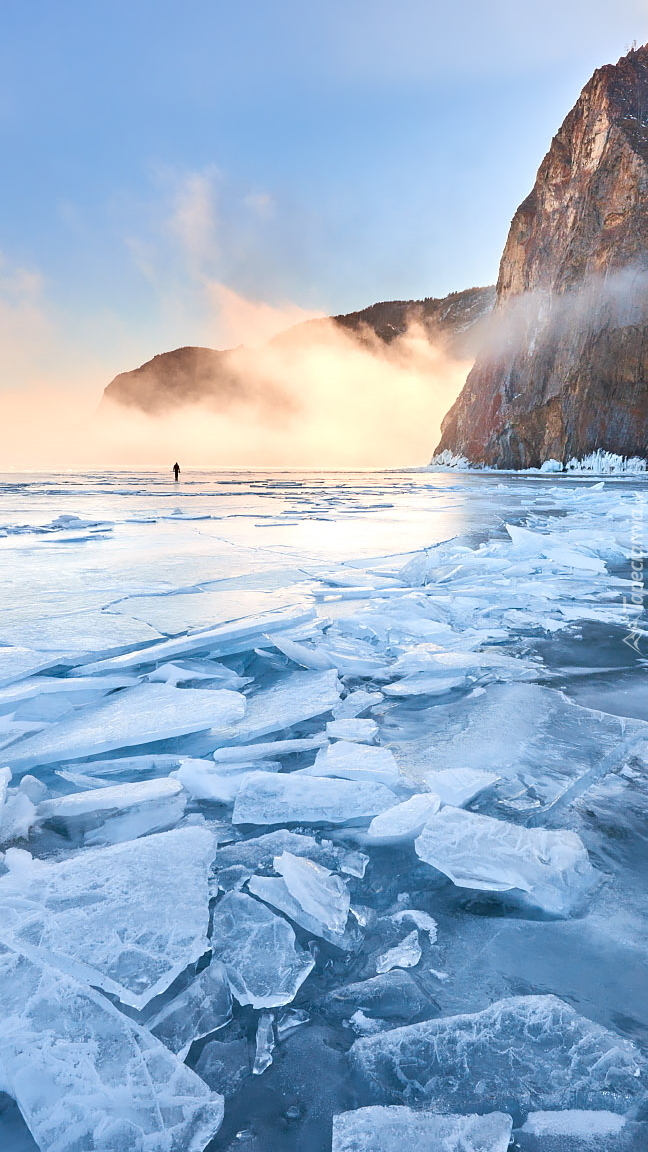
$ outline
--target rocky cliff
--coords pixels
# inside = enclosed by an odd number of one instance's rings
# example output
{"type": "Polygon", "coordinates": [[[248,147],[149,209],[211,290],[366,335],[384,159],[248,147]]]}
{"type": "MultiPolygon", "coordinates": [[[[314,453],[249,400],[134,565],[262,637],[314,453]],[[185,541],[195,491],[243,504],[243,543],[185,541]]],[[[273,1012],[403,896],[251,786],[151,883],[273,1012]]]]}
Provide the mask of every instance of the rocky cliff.
{"type": "MultiPolygon", "coordinates": [[[[221,351],[197,347],[185,347],[158,355],[137,369],[118,374],[104,391],[104,400],[139,409],[151,415],[186,405],[207,402],[211,408],[224,409],[236,403],[252,401],[276,408],[283,400],[270,383],[264,383],[260,391],[259,376],[263,377],[262,360],[252,349],[221,351]]],[[[441,346],[451,356],[461,359],[473,359],[483,338],[484,322],[495,302],[495,288],[491,286],[453,293],[443,298],[430,298],[420,301],[394,301],[375,304],[364,310],[327,319],[307,321],[275,337],[270,343],[275,349],[280,348],[290,355],[290,348],[331,339],[331,325],[363,344],[378,347],[391,344],[414,324],[421,326],[432,341],[441,346]]]]}
{"type": "Polygon", "coordinates": [[[550,457],[565,461],[600,448],[626,455],[646,456],[648,449],[648,45],[595,72],[560,129],[540,167],[533,190],[515,213],[501,261],[492,331],[456,403],[445,418],[438,451],[445,449],[497,467],[534,467],[550,457]]]}

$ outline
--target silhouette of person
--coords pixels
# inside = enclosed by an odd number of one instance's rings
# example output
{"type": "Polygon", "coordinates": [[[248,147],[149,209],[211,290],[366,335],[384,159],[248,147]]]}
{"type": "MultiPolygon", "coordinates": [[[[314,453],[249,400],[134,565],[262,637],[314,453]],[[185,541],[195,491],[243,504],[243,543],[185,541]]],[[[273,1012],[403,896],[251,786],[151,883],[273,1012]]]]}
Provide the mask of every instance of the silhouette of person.
{"type": "Polygon", "coordinates": [[[176,462],[173,466],[172,472],[173,470],[174,474],[175,480],[177,483],[179,477],[180,469],[179,464],[176,462]]]}

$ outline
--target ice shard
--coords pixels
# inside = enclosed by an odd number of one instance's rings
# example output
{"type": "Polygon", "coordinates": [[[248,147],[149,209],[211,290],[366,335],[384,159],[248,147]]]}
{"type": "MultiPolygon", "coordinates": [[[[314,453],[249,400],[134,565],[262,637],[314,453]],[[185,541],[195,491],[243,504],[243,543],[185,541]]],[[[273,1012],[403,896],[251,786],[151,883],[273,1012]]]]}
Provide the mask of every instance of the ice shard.
{"type": "Polygon", "coordinates": [[[374,817],[367,832],[367,843],[392,844],[414,840],[422,831],[427,822],[438,812],[441,803],[439,797],[432,792],[417,794],[374,817]]]}
{"type": "Polygon", "coordinates": [[[192,1043],[224,1027],[231,1020],[232,1010],[231,992],[224,965],[215,961],[202,970],[184,990],[147,1022],[148,1029],[171,1050],[184,1059],[192,1043]]]}
{"type": "Polygon", "coordinates": [[[281,855],[274,858],[274,868],[283,878],[292,897],[297,900],[307,914],[313,917],[334,933],[344,933],[349,912],[350,900],[348,888],[344,880],[329,870],[307,858],[294,855],[290,851],[284,850],[281,855]]]}

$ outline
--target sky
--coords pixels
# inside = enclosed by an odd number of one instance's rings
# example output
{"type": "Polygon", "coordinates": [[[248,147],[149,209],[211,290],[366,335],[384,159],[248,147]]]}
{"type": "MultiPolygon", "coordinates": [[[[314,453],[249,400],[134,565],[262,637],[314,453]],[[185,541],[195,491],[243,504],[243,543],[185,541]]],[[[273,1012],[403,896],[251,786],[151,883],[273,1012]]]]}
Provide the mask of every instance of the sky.
{"type": "Polygon", "coordinates": [[[595,67],[614,61],[635,42],[648,40],[648,0],[367,0],[36,0],[1,6],[0,29],[0,390],[28,388],[42,382],[94,389],[160,351],[192,343],[221,347],[257,338],[305,315],[351,311],[382,299],[415,299],[494,282],[511,215],[532,186],[536,170],[556,130],[595,67]]]}

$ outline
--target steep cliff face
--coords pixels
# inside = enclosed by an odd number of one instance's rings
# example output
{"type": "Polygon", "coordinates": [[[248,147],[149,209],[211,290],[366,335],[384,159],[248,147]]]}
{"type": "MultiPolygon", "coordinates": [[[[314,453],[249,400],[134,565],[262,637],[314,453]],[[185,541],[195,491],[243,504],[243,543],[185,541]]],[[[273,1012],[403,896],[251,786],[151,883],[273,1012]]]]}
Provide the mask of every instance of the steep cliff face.
{"type": "Polygon", "coordinates": [[[448,449],[472,460],[500,467],[534,467],[551,457],[563,460],[601,448],[627,455],[647,455],[648,446],[648,45],[595,72],[563,124],[540,167],[533,191],[515,213],[501,261],[491,333],[456,403],[444,420],[439,450],[448,449]]]}
{"type": "MultiPolygon", "coordinates": [[[[271,407],[280,405],[283,399],[266,383],[259,387],[263,358],[250,349],[236,353],[196,347],[185,347],[158,355],[137,369],[119,374],[104,390],[104,400],[153,414],[195,403],[206,403],[217,410],[253,400],[271,407]]],[[[483,323],[495,303],[495,287],[471,288],[442,298],[429,298],[422,301],[395,301],[379,303],[361,311],[332,318],[333,325],[364,344],[389,345],[415,322],[424,329],[431,340],[442,347],[451,356],[461,359],[474,358],[483,336],[483,323]]],[[[290,354],[290,348],[331,339],[331,319],[316,320],[298,325],[275,337],[269,344],[290,354]]]]}

